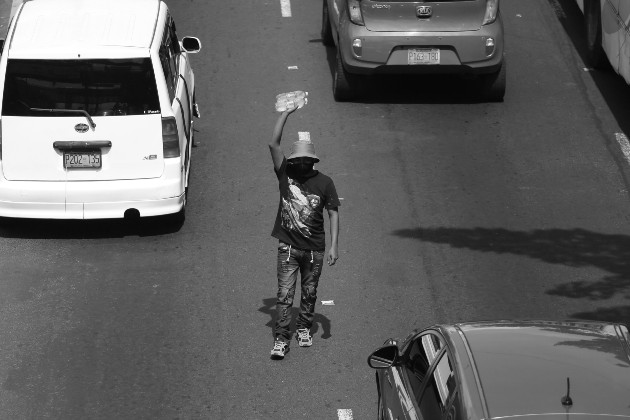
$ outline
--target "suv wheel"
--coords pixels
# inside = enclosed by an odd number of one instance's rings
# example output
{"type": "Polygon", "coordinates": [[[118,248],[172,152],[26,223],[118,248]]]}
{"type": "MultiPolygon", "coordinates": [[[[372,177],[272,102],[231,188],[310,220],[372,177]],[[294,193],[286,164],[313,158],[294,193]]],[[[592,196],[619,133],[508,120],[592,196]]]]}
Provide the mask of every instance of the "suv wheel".
{"type": "Polygon", "coordinates": [[[481,76],[481,94],[484,99],[489,101],[498,102],[503,101],[506,89],[506,60],[504,58],[499,70],[493,73],[481,76]]]}
{"type": "Polygon", "coordinates": [[[323,0],[322,22],[321,35],[323,45],[329,47],[334,45],[334,40],[332,34],[332,30],[330,22],[329,12],[328,7],[327,0],[323,0]]]}
{"type": "Polygon", "coordinates": [[[584,0],[584,10],[587,44],[587,62],[594,68],[602,68],[606,63],[606,57],[602,47],[601,5],[600,0],[584,0]]]}
{"type": "Polygon", "coordinates": [[[339,49],[337,49],[336,58],[336,64],[333,79],[333,95],[335,100],[339,102],[348,101],[356,97],[357,92],[358,76],[348,73],[344,66],[339,49]]]}

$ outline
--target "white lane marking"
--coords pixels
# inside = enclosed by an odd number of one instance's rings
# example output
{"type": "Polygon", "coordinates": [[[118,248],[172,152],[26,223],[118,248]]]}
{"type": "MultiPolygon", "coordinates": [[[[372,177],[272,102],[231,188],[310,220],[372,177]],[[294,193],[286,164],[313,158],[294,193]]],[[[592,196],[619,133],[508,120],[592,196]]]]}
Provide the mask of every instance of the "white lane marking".
{"type": "Polygon", "coordinates": [[[298,137],[299,141],[305,141],[310,142],[310,132],[298,132],[298,137]]]}
{"type": "Polygon", "coordinates": [[[334,306],[335,304],[334,305],[334,300],[323,300],[321,301],[322,305],[334,306]]]}
{"type": "Polygon", "coordinates": [[[290,0],[280,0],[281,5],[281,9],[282,17],[290,17],[292,16],[291,11],[291,7],[290,0]]]}
{"type": "Polygon", "coordinates": [[[298,68],[298,66],[288,66],[288,70],[297,70],[298,68]]]}
{"type": "Polygon", "coordinates": [[[620,146],[622,152],[627,162],[630,164],[630,141],[629,141],[627,136],[623,133],[615,133],[615,135],[616,139],[620,146]]]}
{"type": "Polygon", "coordinates": [[[351,409],[338,409],[337,412],[338,416],[338,420],[353,420],[353,416],[352,411],[351,409]]]}

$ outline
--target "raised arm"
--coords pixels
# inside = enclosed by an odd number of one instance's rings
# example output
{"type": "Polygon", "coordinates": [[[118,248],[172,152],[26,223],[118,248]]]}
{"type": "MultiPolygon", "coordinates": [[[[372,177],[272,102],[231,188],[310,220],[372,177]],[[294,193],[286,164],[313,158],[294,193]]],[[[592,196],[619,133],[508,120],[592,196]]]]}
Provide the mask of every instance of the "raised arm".
{"type": "Polygon", "coordinates": [[[284,126],[289,115],[297,109],[297,107],[291,108],[293,109],[288,109],[280,114],[275,126],[271,141],[269,144],[271,155],[275,169],[279,171],[284,158],[284,154],[280,145],[284,126]]]}

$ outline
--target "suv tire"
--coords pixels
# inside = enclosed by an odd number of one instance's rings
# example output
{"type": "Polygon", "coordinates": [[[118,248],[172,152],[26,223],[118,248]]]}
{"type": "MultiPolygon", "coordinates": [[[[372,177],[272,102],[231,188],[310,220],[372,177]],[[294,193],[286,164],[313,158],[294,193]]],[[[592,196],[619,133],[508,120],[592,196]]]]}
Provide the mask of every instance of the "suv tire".
{"type": "Polygon", "coordinates": [[[329,47],[334,46],[334,38],[333,38],[328,7],[327,0],[323,0],[322,17],[322,21],[321,36],[323,45],[329,47]]]}
{"type": "Polygon", "coordinates": [[[352,100],[357,96],[358,82],[358,76],[347,72],[344,66],[339,49],[337,49],[335,70],[333,76],[333,93],[334,99],[338,102],[342,102],[352,100]]]}
{"type": "Polygon", "coordinates": [[[486,100],[494,102],[499,102],[503,101],[506,89],[506,61],[504,56],[500,69],[496,72],[481,76],[481,96],[486,100]]]}
{"type": "Polygon", "coordinates": [[[606,65],[606,56],[602,47],[601,5],[600,0],[584,0],[584,10],[585,24],[587,43],[587,63],[594,68],[600,69],[606,65]]]}

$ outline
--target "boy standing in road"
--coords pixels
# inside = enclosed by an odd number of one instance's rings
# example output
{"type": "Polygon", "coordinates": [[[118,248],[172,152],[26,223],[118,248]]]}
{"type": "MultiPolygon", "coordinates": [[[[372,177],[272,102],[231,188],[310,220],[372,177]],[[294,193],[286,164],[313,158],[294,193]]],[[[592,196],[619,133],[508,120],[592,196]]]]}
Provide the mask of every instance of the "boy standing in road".
{"type": "Polygon", "coordinates": [[[325,238],[323,208],[327,209],[329,218],[331,243],[327,256],[327,265],[334,265],[338,258],[338,239],[339,223],[338,208],[340,204],[332,179],[313,168],[319,159],[315,154],[313,142],[300,140],[294,143],[291,155],[286,159],[280,145],[283,129],[288,116],[298,108],[292,107],[281,114],[276,124],[272,139],[269,145],[275,172],[279,181],[280,201],[272,236],[278,239],[277,267],[278,289],[277,296],[274,346],[271,352],[272,359],[283,359],[289,348],[291,337],[290,326],[291,320],[290,313],[295,292],[298,270],[301,276],[301,297],[296,338],[300,347],[308,347],[312,345],[312,337],[310,331],[313,321],[317,288],[323,265],[325,250],[325,238]]]}

